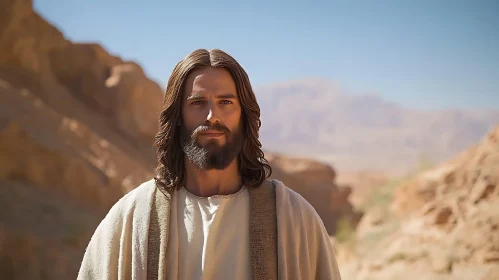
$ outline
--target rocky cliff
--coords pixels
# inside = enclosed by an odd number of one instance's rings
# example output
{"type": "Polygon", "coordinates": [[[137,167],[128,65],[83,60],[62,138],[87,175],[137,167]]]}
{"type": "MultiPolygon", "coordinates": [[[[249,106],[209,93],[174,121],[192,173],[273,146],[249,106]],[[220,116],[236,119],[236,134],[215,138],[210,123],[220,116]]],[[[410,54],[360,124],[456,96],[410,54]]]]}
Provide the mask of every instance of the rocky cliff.
{"type": "Polygon", "coordinates": [[[362,217],[363,213],[355,209],[350,202],[350,198],[352,191],[352,187],[345,184],[339,184],[336,179],[336,173],[332,167],[326,164],[305,158],[299,158],[284,156],[277,154],[267,154],[267,158],[273,169],[273,174],[271,177],[279,179],[292,189],[299,193],[312,204],[321,217],[328,232],[333,236],[337,231],[338,221],[343,217],[354,229],[362,217]]]}
{"type": "MultiPolygon", "coordinates": [[[[28,0],[4,0],[0,4],[0,279],[75,279],[85,247],[97,225],[114,202],[142,182],[152,177],[156,163],[152,145],[157,126],[157,116],[163,95],[159,86],[147,78],[139,65],[111,55],[99,45],[74,43],[66,40],[62,34],[33,11],[32,2],[28,0]]],[[[336,186],[334,171],[326,165],[300,159],[295,161],[281,157],[271,163],[274,168],[274,178],[279,178],[310,201],[320,214],[331,234],[335,232],[336,220],[343,214],[355,225],[360,216],[352,208],[348,200],[349,191],[336,186]]]]}
{"type": "Polygon", "coordinates": [[[454,159],[435,168],[427,171],[395,188],[393,204],[391,204],[392,216],[385,216],[381,218],[375,218],[375,213],[369,211],[359,225],[356,235],[357,240],[352,258],[344,263],[345,274],[356,279],[469,279],[486,280],[499,279],[499,127],[496,127],[477,144],[454,159]]]}

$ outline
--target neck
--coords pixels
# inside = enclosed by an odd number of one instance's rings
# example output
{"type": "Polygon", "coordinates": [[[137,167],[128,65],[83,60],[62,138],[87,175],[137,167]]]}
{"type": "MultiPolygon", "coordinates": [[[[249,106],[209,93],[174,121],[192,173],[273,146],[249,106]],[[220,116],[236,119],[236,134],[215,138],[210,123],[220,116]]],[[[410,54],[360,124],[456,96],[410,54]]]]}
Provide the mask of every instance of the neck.
{"type": "Polygon", "coordinates": [[[225,169],[221,170],[200,170],[185,157],[186,169],[185,188],[193,194],[202,197],[207,197],[215,195],[226,195],[236,193],[242,186],[242,181],[238,169],[237,158],[225,169]]]}

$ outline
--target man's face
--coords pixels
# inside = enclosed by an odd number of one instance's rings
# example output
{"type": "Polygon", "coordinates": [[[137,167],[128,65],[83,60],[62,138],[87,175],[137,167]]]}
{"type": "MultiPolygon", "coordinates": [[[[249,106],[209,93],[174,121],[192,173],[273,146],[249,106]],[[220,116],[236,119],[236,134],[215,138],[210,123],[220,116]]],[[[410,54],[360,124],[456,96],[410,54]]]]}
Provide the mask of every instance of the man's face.
{"type": "Polygon", "coordinates": [[[240,153],[242,142],[242,132],[240,127],[241,115],[241,108],[235,83],[227,70],[219,68],[208,67],[195,70],[187,77],[183,95],[181,134],[181,142],[182,148],[189,160],[199,168],[204,170],[217,169],[225,169],[235,158],[240,153]]]}

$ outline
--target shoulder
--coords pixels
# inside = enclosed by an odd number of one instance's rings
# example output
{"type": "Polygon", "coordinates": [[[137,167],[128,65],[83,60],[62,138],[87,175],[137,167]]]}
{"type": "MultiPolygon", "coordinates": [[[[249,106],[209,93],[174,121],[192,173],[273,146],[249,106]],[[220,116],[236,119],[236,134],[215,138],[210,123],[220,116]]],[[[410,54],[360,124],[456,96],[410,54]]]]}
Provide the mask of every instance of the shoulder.
{"type": "Polygon", "coordinates": [[[121,198],[119,202],[125,203],[130,202],[135,202],[150,194],[154,191],[156,187],[156,183],[154,179],[149,180],[142,183],[134,189],[130,191],[121,198]]]}
{"type": "Polygon", "coordinates": [[[121,197],[110,209],[105,218],[117,217],[121,217],[127,213],[132,213],[137,206],[141,207],[149,204],[151,200],[153,194],[156,187],[154,178],[142,183],[138,186],[121,197]]]}
{"type": "Polygon", "coordinates": [[[93,240],[97,235],[102,240],[111,239],[115,234],[120,232],[123,225],[125,225],[130,218],[134,216],[146,216],[151,203],[155,188],[155,183],[154,179],[141,183],[141,184],[120,198],[117,202],[112,205],[95,230],[93,240]]]}
{"type": "Polygon", "coordinates": [[[302,195],[288,187],[281,180],[272,179],[273,182],[276,189],[276,201],[277,207],[280,211],[279,215],[283,215],[302,216],[306,220],[312,222],[321,221],[319,216],[315,209],[302,195]]]}

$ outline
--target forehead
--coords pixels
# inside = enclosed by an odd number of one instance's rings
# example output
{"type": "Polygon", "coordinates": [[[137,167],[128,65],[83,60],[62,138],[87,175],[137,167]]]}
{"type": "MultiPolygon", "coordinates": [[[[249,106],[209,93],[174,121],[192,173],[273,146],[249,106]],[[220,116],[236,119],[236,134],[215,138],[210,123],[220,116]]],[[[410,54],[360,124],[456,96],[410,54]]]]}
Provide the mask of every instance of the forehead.
{"type": "Polygon", "coordinates": [[[229,71],[223,68],[208,67],[204,67],[193,71],[187,76],[186,82],[184,90],[184,98],[185,98],[192,94],[224,94],[231,93],[237,95],[236,85],[229,71]]]}

